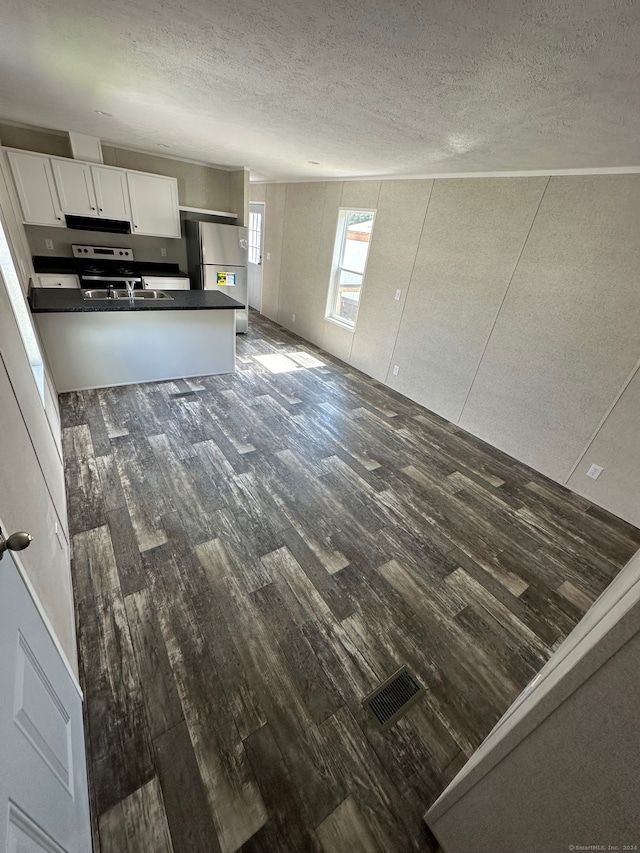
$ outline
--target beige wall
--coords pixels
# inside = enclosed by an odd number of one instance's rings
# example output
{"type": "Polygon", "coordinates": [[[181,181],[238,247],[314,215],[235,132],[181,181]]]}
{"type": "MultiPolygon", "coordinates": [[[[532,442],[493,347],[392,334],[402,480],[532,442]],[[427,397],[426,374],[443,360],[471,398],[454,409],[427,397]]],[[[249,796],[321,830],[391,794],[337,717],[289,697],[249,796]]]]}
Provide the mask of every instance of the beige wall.
{"type": "Polygon", "coordinates": [[[640,289],[637,282],[640,265],[640,178],[636,175],[551,178],[519,262],[459,422],[464,427],[563,483],[640,358],[640,289]]]}
{"type": "Polygon", "coordinates": [[[173,177],[177,179],[179,201],[180,205],[200,208],[234,212],[243,215],[243,209],[235,209],[240,206],[237,192],[231,193],[231,180],[232,172],[146,153],[106,145],[102,145],[103,162],[108,165],[173,177]]]}
{"type": "Polygon", "coordinates": [[[640,457],[640,369],[636,367],[630,380],[582,456],[567,484],[570,488],[589,499],[604,506],[617,515],[638,521],[640,517],[640,489],[639,485],[640,457]],[[605,468],[596,482],[585,475],[593,460],[605,468]]]}
{"type": "Polygon", "coordinates": [[[49,131],[43,129],[22,127],[0,123],[0,141],[3,146],[47,154],[51,156],[73,157],[68,133],[49,131]]]}
{"type": "Polygon", "coordinates": [[[250,173],[248,167],[243,169],[235,170],[228,172],[229,190],[229,198],[228,207],[224,208],[217,208],[238,214],[236,223],[239,227],[248,225],[249,217],[249,179],[250,173]]]}
{"type": "Polygon", "coordinates": [[[640,462],[634,424],[640,413],[640,376],[634,373],[640,362],[640,289],[636,283],[640,260],[640,175],[334,182],[252,186],[252,200],[266,201],[265,253],[263,311],[268,316],[349,363],[636,525],[640,525],[640,503],[635,485],[640,479],[640,462]],[[374,207],[377,212],[356,332],[351,332],[324,318],[338,207],[374,207]],[[597,482],[585,477],[592,462],[606,468],[597,482]]]}
{"type": "Polygon", "coordinates": [[[186,247],[184,239],[167,238],[115,233],[84,231],[72,229],[44,226],[26,225],[25,229],[32,254],[41,256],[72,257],[72,244],[78,244],[120,247],[124,245],[133,249],[135,261],[163,263],[177,263],[183,271],[187,272],[186,247]],[[45,242],[49,238],[53,244],[53,250],[47,250],[45,242]],[[161,249],[166,249],[166,257],[161,254],[161,249]]]}

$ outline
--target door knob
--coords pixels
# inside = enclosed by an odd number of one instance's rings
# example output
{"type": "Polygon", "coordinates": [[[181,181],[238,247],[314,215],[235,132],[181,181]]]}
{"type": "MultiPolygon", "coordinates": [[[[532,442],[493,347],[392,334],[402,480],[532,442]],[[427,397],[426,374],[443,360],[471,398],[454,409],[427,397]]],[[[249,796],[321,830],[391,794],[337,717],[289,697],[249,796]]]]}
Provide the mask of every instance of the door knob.
{"type": "Polygon", "coordinates": [[[19,551],[27,548],[30,544],[33,538],[29,533],[22,531],[11,534],[6,540],[0,531],[0,560],[1,560],[6,550],[19,551]]]}

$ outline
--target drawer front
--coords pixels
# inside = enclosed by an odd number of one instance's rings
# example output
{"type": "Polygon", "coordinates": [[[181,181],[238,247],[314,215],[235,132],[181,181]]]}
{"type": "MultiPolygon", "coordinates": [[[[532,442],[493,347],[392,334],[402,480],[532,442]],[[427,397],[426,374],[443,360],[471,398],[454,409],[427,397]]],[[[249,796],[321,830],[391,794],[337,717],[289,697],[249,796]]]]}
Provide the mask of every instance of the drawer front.
{"type": "Polygon", "coordinates": [[[38,277],[39,279],[40,287],[47,288],[64,288],[71,289],[79,287],[79,280],[77,276],[68,274],[62,275],[45,274],[38,277]]]}

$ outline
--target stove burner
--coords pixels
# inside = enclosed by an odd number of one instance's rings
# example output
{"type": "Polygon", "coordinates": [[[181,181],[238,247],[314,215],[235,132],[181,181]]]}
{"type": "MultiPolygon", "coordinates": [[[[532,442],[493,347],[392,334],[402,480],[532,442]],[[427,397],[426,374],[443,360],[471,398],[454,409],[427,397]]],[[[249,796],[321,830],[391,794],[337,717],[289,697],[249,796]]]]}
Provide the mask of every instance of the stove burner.
{"type": "Polygon", "coordinates": [[[117,272],[118,275],[135,275],[134,271],[129,268],[125,268],[123,267],[121,268],[117,268],[116,272],[117,272]]]}
{"type": "Polygon", "coordinates": [[[85,268],[85,272],[87,273],[94,274],[100,274],[104,273],[104,269],[94,266],[89,266],[85,268]]]}

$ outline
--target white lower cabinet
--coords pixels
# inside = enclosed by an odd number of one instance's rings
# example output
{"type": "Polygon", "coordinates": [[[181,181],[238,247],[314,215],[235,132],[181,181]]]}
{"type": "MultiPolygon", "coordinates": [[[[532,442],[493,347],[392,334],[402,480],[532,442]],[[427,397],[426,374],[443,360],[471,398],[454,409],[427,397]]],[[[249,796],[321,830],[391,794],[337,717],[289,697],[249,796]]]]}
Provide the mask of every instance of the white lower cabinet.
{"type": "Polygon", "coordinates": [[[189,278],[183,277],[172,277],[146,276],[143,279],[143,288],[148,289],[175,290],[189,290],[191,287],[189,278]]]}
{"type": "Polygon", "coordinates": [[[69,274],[60,275],[48,274],[43,274],[38,276],[39,286],[45,288],[62,288],[71,289],[79,287],[79,281],[78,276],[69,274]]]}
{"type": "Polygon", "coordinates": [[[177,185],[175,178],[138,172],[126,171],[132,215],[132,233],[139,235],[161,236],[177,238],[181,237],[177,185]]]}

